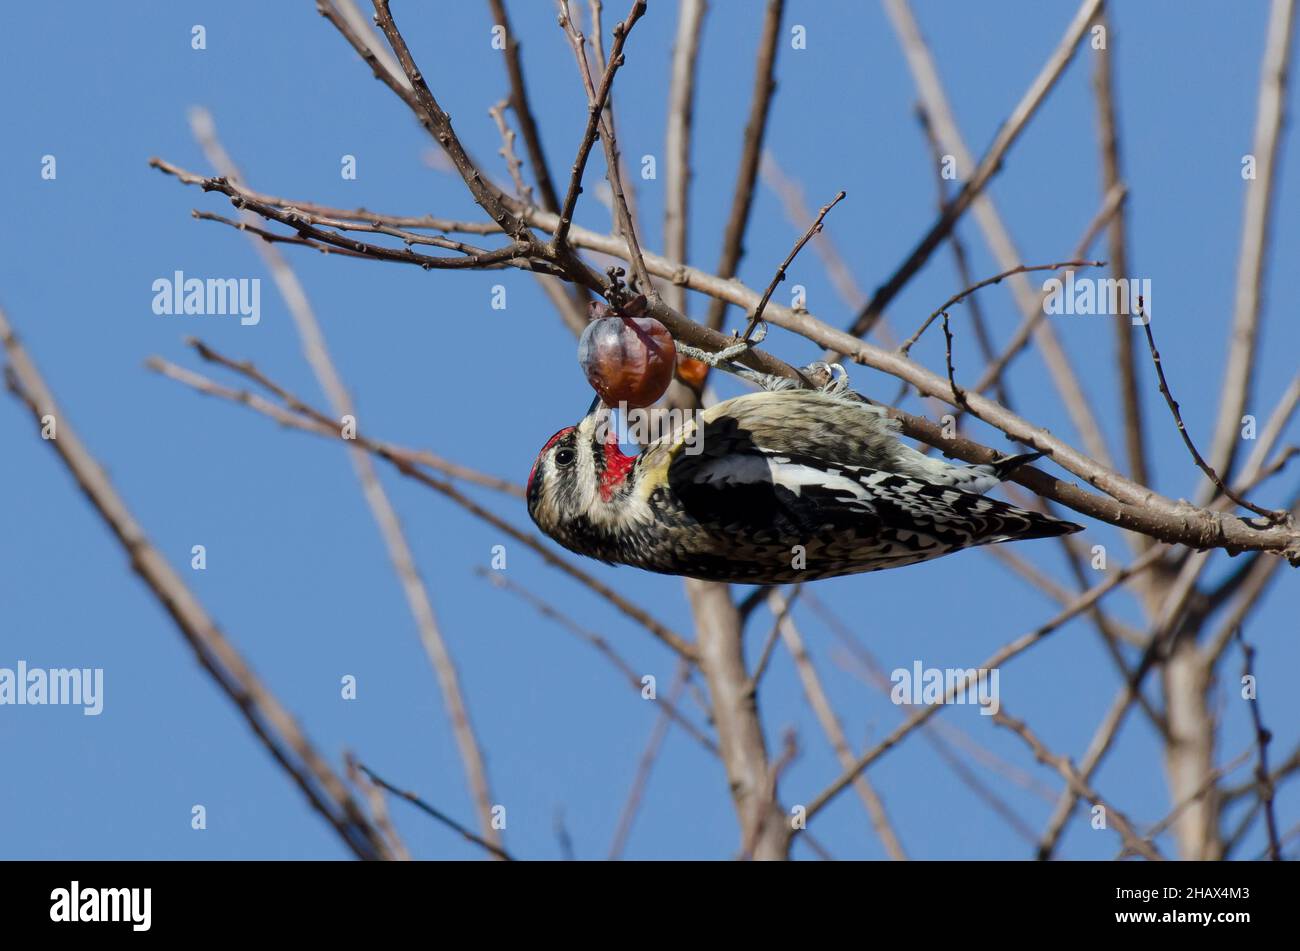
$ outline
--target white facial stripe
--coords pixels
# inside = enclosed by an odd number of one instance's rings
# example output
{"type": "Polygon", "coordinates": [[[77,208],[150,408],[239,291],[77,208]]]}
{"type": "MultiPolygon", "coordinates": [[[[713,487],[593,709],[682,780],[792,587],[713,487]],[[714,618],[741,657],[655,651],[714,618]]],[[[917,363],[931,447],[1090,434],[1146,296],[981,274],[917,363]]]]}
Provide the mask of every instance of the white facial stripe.
{"type": "Polygon", "coordinates": [[[558,475],[554,461],[554,448],[543,457],[541,464],[541,470],[537,475],[541,481],[543,497],[549,505],[554,506],[558,479],[558,475]]]}
{"type": "Polygon", "coordinates": [[[609,415],[598,410],[581,421],[575,432],[576,460],[570,471],[575,489],[574,500],[580,512],[588,510],[595,500],[597,489],[597,478],[593,440],[602,415],[609,415]]]}

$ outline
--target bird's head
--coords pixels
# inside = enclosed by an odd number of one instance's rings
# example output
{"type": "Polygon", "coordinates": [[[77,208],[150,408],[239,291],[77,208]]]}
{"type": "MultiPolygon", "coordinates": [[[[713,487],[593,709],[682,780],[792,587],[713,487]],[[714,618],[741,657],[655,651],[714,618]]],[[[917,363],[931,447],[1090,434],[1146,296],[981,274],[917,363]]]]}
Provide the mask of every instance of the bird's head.
{"type": "Polygon", "coordinates": [[[597,398],[581,421],[554,434],[543,446],[531,470],[527,484],[526,497],[529,514],[542,531],[569,547],[575,547],[573,533],[587,530],[606,520],[604,510],[626,485],[636,457],[625,455],[620,449],[616,432],[609,424],[610,410],[597,398]]]}

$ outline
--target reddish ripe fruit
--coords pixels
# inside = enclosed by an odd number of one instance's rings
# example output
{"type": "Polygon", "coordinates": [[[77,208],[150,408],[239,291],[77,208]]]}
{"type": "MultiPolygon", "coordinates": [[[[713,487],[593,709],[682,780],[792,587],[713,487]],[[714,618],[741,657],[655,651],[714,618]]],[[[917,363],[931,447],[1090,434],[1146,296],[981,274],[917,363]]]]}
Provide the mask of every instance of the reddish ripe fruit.
{"type": "Polygon", "coordinates": [[[676,363],[676,349],[672,337],[660,322],[650,317],[604,316],[590,321],[579,342],[578,358],[589,382],[605,403],[612,407],[622,403],[631,408],[648,407],[660,398],[671,383],[676,363]]]}
{"type": "Polygon", "coordinates": [[[680,355],[678,361],[677,374],[680,379],[698,391],[703,385],[709,371],[709,366],[701,361],[680,355]]]}

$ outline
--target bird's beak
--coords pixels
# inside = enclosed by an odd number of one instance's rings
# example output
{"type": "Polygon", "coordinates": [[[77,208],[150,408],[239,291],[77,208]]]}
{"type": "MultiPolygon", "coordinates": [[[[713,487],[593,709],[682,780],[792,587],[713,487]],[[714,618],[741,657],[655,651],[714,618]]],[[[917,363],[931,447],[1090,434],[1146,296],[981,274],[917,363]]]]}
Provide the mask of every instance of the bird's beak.
{"type": "Polygon", "coordinates": [[[596,442],[603,444],[613,438],[611,424],[612,410],[603,401],[598,394],[588,408],[587,412],[579,426],[585,431],[587,426],[590,425],[590,431],[596,442]]]}

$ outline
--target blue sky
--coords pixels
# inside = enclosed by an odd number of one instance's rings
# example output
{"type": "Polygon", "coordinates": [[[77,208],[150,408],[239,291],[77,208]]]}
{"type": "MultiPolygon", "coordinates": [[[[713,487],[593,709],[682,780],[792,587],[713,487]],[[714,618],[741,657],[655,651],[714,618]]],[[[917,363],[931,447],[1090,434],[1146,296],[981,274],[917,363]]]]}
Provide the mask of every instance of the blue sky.
{"type": "MultiPolygon", "coordinates": [[[[0,155],[5,210],[0,298],[76,427],[150,534],[254,667],[332,759],[350,749],[382,775],[469,822],[472,812],[444,707],[379,536],[341,449],[198,395],[143,369],[151,353],[193,365],[182,338],[195,334],[321,404],[283,304],[264,280],[261,324],[152,314],[152,281],[173,274],[266,278],[250,243],[228,228],[191,219],[192,207],[228,215],[229,204],[148,169],[150,155],[205,170],[184,118],[190,105],[206,106],[253,188],[344,206],[472,218],[477,211],[456,178],[427,165],[428,137],[309,3],[230,3],[22,4],[12,7],[0,46],[5,146],[0,155]],[[207,571],[188,570],[192,545],[207,546],[207,571]],[[357,676],[359,700],[341,700],[339,678],[357,676]],[[357,156],[357,180],[339,177],[342,155],[357,156]],[[190,49],[193,24],[206,27],[207,49],[190,49]],[[39,176],[45,154],[57,158],[57,180],[39,176]]],[[[103,715],[56,707],[0,707],[0,858],[341,858],[346,853],[211,683],[14,399],[0,399],[0,665],[103,667],[103,715]],[[192,805],[207,807],[208,829],[190,829],[192,805]]],[[[429,491],[384,471],[460,670],[498,801],[508,806],[507,846],[520,857],[558,858],[554,819],[561,812],[579,858],[603,857],[656,713],[592,650],[473,573],[506,541],[510,576],[606,635],[636,668],[669,682],[675,661],[647,635],[526,551],[429,491]]],[[[1133,274],[1153,281],[1155,332],[1185,419],[1202,445],[1209,442],[1231,307],[1243,197],[1240,158],[1250,147],[1267,4],[1123,3],[1114,15],[1133,274]]],[[[589,399],[569,336],[528,274],[431,272],[289,250],[369,431],[522,482],[544,438],[579,415],[589,399]],[[508,308],[490,308],[495,283],[507,285],[508,308]]],[[[889,25],[875,4],[791,2],[785,22],[807,27],[807,50],[781,49],[768,147],[815,206],[846,189],[827,226],[865,289],[878,285],[933,221],[933,166],[911,111],[915,92],[889,25]]],[[[1054,605],[979,552],[895,572],[819,583],[817,592],[886,666],[970,666],[1054,613],[1054,605]]],[[[1027,261],[1056,261],[1068,253],[1101,201],[1088,54],[1081,54],[1012,151],[992,191],[1027,261]]],[[[969,147],[981,152],[1061,36],[1075,3],[915,4],[969,147]]],[[[715,2],[706,22],[698,89],[691,263],[713,268],[730,199],[760,22],[761,5],[715,2]]],[[[1025,857],[1031,850],[915,736],[870,771],[910,855],[923,858],[1025,857]]],[[[395,11],[418,61],[468,147],[504,180],[496,130],[486,110],[508,90],[485,3],[399,3],[395,11]]],[[[1094,630],[1076,621],[1001,671],[1002,702],[1057,751],[1079,756],[1119,685],[1094,630]]],[[[626,850],[635,858],[723,858],[735,853],[738,834],[721,767],[679,730],[671,731],[626,850]]],[[[1300,338],[1284,285],[1300,252],[1300,156],[1289,131],[1282,155],[1253,412],[1266,416],[1295,370],[1300,338]]],[[[575,68],[549,2],[511,3],[552,169],[568,168],[586,116],[575,68]]],[[[628,158],[661,154],[674,6],[658,1],[633,33],[616,89],[621,144],[628,158]]],[[[1259,649],[1260,696],[1280,754],[1296,743],[1300,700],[1284,677],[1300,663],[1295,573],[1285,570],[1246,630],[1259,649]]],[[[762,713],[772,741],[793,726],[803,752],[781,780],[785,802],[807,802],[839,773],[786,655],[779,651],[763,685],[762,713]]],[[[862,749],[906,714],[844,669],[834,634],[805,609],[795,614],[851,741],[862,749]]],[[[1156,741],[1135,715],[1097,778],[1097,787],[1132,817],[1151,823],[1170,808],[1156,741]]],[[[1113,441],[1119,434],[1111,326],[1103,318],[1059,318],[1058,330],[1113,441]]],[[[1173,498],[1194,493],[1198,477],[1144,367],[1144,393],[1156,487],[1173,498]]],[[[772,191],[759,189],[740,277],[761,288],[798,235],[772,191]]],[[[589,564],[587,568],[679,629],[691,629],[680,580],[589,564]]],[[[844,794],[812,826],[837,858],[884,857],[859,801],[844,794]]],[[[890,307],[896,326],[909,328],[961,286],[945,249],[890,307]]],[[[1079,444],[1037,357],[1027,357],[1009,376],[1029,417],[1079,444]]],[[[952,707],[941,716],[1056,789],[1059,781],[972,707],[952,707]]],[[[393,818],[419,857],[477,858],[474,849],[397,801],[393,818]]],[[[815,313],[837,326],[851,318],[810,249],[791,271],[815,313]]],[[[1233,688],[1235,657],[1221,686],[1222,761],[1247,748],[1251,733],[1233,688]]],[[[1063,842],[1064,857],[1110,858],[1119,840],[1076,821],[1063,842]]],[[[662,179],[636,182],[647,247],[661,247],[662,179]]],[[[980,772],[1038,830],[1052,805],[991,772],[980,772]]],[[[1008,289],[984,291],[984,311],[1000,340],[1020,321],[1008,289]]],[[[609,213],[595,198],[600,156],[593,157],[578,222],[605,230],[609,213]]],[[[792,363],[816,358],[814,345],[774,328],[765,346],[792,363]]],[[[977,276],[998,271],[972,222],[962,223],[977,276]]],[[[1047,540],[1020,545],[1019,554],[1057,571],[1057,549],[1047,540]]],[[[859,368],[857,387],[889,399],[898,385],[859,368]]],[[[1110,528],[1088,521],[1086,538],[1126,557],[1110,528]]],[[[1295,823],[1300,794],[1284,788],[1278,802],[1285,828],[1295,823]]],[[[523,505],[475,490],[521,526],[523,505]]],[[[977,368],[971,341],[958,339],[958,372],[977,368]]],[[[1136,624],[1136,604],[1124,593],[1109,605],[1136,624]]],[[[1276,505],[1289,489],[1285,476],[1258,497],[1276,505]]],[[[771,621],[760,612],[749,641],[755,653],[771,621]]],[[[941,367],[934,334],[914,354],[941,367]]],[[[998,435],[976,424],[968,432],[998,446],[998,435]]]]}

